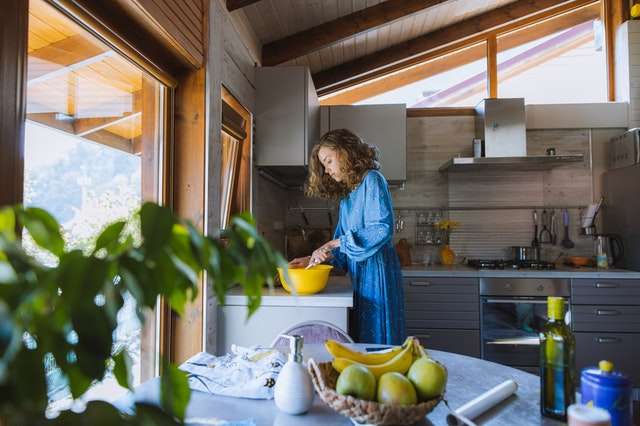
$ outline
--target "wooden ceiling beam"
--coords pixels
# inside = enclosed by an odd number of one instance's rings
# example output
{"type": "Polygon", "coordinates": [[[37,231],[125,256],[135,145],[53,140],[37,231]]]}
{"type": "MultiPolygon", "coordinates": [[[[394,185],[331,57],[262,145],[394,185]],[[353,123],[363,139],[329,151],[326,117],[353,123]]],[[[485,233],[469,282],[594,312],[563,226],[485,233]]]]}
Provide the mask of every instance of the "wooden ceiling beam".
{"type": "MultiPolygon", "coordinates": [[[[65,114],[52,112],[50,113],[31,113],[27,114],[27,120],[29,120],[44,125],[48,127],[57,129],[70,135],[79,137],[129,153],[133,153],[133,146],[132,141],[108,131],[103,128],[106,126],[95,129],[89,133],[80,134],[76,134],[75,122],[83,120],[93,120],[91,119],[82,119],[76,120],[65,114]]],[[[114,121],[108,125],[115,124],[114,121]]],[[[138,114],[131,114],[132,117],[138,114]]]]}
{"type": "Polygon", "coordinates": [[[73,121],[74,134],[80,137],[84,137],[89,134],[99,131],[113,125],[130,120],[136,117],[141,116],[142,112],[136,112],[132,113],[128,113],[122,116],[116,117],[105,117],[83,118],[78,118],[73,121]]]}
{"type": "Polygon", "coordinates": [[[376,28],[450,0],[387,0],[376,5],[352,13],[264,45],[262,49],[262,66],[274,66],[308,54],[334,44],[347,38],[376,28]]]}
{"type": "Polygon", "coordinates": [[[226,0],[226,5],[227,9],[229,12],[245,7],[254,3],[256,3],[260,0],[226,0]]]}
{"type": "Polygon", "coordinates": [[[513,3],[434,31],[377,52],[317,73],[313,75],[314,84],[318,89],[319,96],[326,95],[356,84],[371,80],[423,62],[430,59],[430,52],[440,48],[445,54],[448,47],[451,51],[484,40],[491,34],[499,34],[517,29],[535,22],[555,16],[597,2],[594,0],[518,0],[513,3]]]}

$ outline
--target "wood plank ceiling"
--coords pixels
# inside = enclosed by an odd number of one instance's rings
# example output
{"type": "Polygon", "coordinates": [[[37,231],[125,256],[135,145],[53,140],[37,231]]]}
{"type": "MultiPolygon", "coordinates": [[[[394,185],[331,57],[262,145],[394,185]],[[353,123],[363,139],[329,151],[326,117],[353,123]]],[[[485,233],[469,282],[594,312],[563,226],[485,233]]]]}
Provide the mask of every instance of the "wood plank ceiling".
{"type": "Polygon", "coordinates": [[[89,140],[131,153],[136,153],[137,140],[142,134],[141,118],[142,112],[141,93],[145,76],[141,71],[42,0],[31,0],[29,14],[27,91],[27,119],[89,140]]]}
{"type": "MultiPolygon", "coordinates": [[[[357,12],[371,11],[385,3],[405,4],[414,7],[414,13],[394,19],[381,25],[377,25],[368,30],[331,43],[316,50],[278,64],[279,65],[304,65],[309,66],[311,73],[317,75],[321,72],[403,43],[434,31],[477,16],[517,1],[518,0],[466,0],[422,1],[426,6],[419,7],[418,2],[391,0],[384,2],[380,0],[262,0],[245,3],[252,3],[232,12],[238,14],[244,14],[263,46],[263,58],[266,64],[273,61],[267,56],[273,53],[272,47],[291,36],[357,12]]],[[[360,24],[358,15],[353,15],[354,21],[353,26],[360,24]]],[[[232,0],[227,0],[229,7],[232,0]]]]}

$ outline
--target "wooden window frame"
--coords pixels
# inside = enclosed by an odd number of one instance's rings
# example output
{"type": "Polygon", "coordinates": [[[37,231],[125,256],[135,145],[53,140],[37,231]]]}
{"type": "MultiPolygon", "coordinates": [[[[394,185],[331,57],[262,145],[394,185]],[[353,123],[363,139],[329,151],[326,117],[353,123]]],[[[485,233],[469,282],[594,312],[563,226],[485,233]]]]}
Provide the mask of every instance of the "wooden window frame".
{"type": "MultiPolygon", "coordinates": [[[[121,31],[113,30],[104,23],[109,21],[89,12],[76,0],[45,0],[51,5],[102,41],[112,49],[152,76],[166,87],[163,91],[161,107],[165,110],[161,143],[162,163],[162,174],[156,177],[163,187],[158,201],[170,206],[182,217],[192,220],[200,229],[204,229],[202,217],[206,217],[204,198],[204,160],[201,167],[175,166],[176,159],[195,149],[200,152],[200,158],[204,159],[206,139],[204,130],[205,112],[204,67],[197,70],[176,66],[175,52],[162,51],[155,57],[147,56],[142,41],[121,31]],[[175,197],[186,188],[197,188],[195,196],[199,201],[186,203],[184,197],[175,197]],[[201,101],[195,103],[185,100],[196,95],[201,101]],[[188,85],[193,79],[201,81],[201,85],[188,85]]],[[[0,110],[0,167],[0,206],[21,203],[23,199],[24,173],[24,132],[26,117],[27,48],[29,0],[16,0],[9,3],[0,19],[0,33],[3,37],[0,43],[0,96],[3,100],[0,110]]],[[[160,300],[157,309],[158,321],[154,330],[148,330],[147,338],[154,337],[154,353],[158,354],[156,362],[141,375],[142,381],[160,373],[160,359],[164,358],[173,361],[180,361],[188,351],[202,350],[202,331],[195,345],[191,336],[194,324],[177,336],[176,328],[180,328],[182,319],[177,318],[164,300],[160,300]]],[[[203,323],[202,295],[195,304],[200,313],[195,325],[202,330],[203,323]]]]}
{"type": "MultiPolygon", "coordinates": [[[[494,98],[499,96],[499,87],[497,65],[497,37],[527,28],[533,27],[548,20],[575,12],[580,9],[600,4],[601,11],[600,15],[603,23],[605,37],[607,72],[607,101],[615,101],[615,34],[618,28],[624,21],[629,19],[629,0],[575,0],[562,7],[542,12],[521,20],[504,25],[479,37],[474,37],[437,49],[422,56],[423,63],[466,49],[479,43],[486,42],[487,77],[488,97],[494,98]]],[[[363,87],[381,79],[374,76],[354,81],[345,87],[338,88],[336,92],[327,92],[321,100],[321,105],[334,105],[341,104],[340,99],[349,100],[349,89],[364,91],[363,87]]],[[[469,110],[465,108],[446,108],[420,108],[406,114],[411,117],[424,116],[439,116],[452,111],[457,112],[462,111],[465,116],[469,110]],[[425,109],[442,111],[426,112],[425,109]]],[[[371,97],[384,92],[372,92],[371,97]]],[[[409,69],[420,65],[413,64],[409,69]]],[[[395,72],[401,74],[401,70],[395,72]]]]}

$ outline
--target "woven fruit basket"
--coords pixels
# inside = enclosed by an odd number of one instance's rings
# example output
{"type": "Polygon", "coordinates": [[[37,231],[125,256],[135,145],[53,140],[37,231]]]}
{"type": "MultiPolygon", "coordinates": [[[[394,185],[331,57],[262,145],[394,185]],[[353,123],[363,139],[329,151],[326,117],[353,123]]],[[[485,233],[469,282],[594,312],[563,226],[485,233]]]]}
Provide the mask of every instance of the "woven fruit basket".
{"type": "Polygon", "coordinates": [[[335,370],[330,362],[317,363],[312,359],[307,363],[314,387],[322,400],[337,412],[352,419],[357,423],[377,425],[410,425],[419,421],[435,408],[445,395],[414,405],[406,406],[383,404],[372,401],[368,401],[338,394],[335,389],[339,373],[335,370]]]}

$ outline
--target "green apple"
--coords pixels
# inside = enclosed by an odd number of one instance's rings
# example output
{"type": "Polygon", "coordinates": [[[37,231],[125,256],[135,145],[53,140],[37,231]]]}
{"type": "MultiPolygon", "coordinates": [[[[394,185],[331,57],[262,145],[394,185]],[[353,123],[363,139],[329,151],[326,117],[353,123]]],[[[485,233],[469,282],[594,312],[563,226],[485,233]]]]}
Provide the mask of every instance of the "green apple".
{"type": "Polygon", "coordinates": [[[352,364],[343,370],[339,376],[337,381],[336,388],[337,393],[343,395],[349,395],[359,399],[368,400],[373,400],[375,395],[376,385],[376,380],[374,375],[369,369],[362,365],[356,364],[352,364]]]}
{"type": "Polygon", "coordinates": [[[407,375],[408,378],[414,386],[421,401],[425,401],[441,395],[444,391],[447,380],[447,375],[446,371],[440,364],[429,358],[425,357],[421,357],[412,364],[407,375]]]}
{"type": "Polygon", "coordinates": [[[389,372],[382,375],[379,379],[377,394],[377,398],[379,403],[395,405],[412,405],[417,403],[417,398],[416,391],[410,381],[403,375],[397,372],[389,372]]]}

